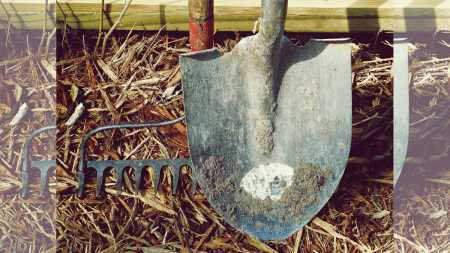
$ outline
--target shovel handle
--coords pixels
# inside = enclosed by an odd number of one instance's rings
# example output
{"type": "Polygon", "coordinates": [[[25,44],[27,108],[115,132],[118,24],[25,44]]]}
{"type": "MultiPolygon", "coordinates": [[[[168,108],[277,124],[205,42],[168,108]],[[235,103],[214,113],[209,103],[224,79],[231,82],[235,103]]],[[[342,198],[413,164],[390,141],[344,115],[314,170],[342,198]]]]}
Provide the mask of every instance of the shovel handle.
{"type": "Polygon", "coordinates": [[[264,47],[268,47],[267,49],[273,50],[277,49],[280,45],[280,43],[284,30],[287,11],[287,0],[262,0],[261,11],[260,26],[260,30],[258,34],[258,44],[264,47]]]}
{"type": "Polygon", "coordinates": [[[212,48],[214,40],[214,27],[213,0],[189,0],[188,4],[189,12],[189,30],[190,38],[191,52],[199,51],[212,48]]]}

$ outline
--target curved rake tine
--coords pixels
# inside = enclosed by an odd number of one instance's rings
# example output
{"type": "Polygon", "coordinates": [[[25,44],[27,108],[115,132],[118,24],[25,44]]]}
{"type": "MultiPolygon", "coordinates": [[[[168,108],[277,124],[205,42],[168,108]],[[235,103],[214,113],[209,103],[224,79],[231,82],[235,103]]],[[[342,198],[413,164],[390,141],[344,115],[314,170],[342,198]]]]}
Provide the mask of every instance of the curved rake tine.
{"type": "Polygon", "coordinates": [[[159,181],[161,172],[161,167],[157,167],[155,166],[153,167],[154,179],[154,193],[156,196],[159,185],[159,181]]]}
{"type": "MultiPolygon", "coordinates": [[[[52,125],[44,127],[38,129],[31,133],[29,137],[27,139],[24,148],[24,156],[25,158],[23,163],[22,176],[22,197],[26,197],[25,196],[27,190],[28,182],[28,177],[29,159],[28,161],[29,155],[29,151],[28,153],[30,143],[35,136],[40,133],[49,130],[56,129],[56,125],[52,125]]],[[[43,185],[45,186],[46,179],[48,170],[48,168],[46,168],[45,173],[41,168],[41,183],[40,196],[42,196],[43,192],[43,185]]]]}
{"type": "Polygon", "coordinates": [[[44,192],[45,187],[47,180],[47,174],[48,170],[45,170],[45,173],[41,168],[41,174],[40,187],[40,191],[39,195],[41,198],[44,192]]]}
{"type": "MultiPolygon", "coordinates": [[[[89,138],[93,136],[96,133],[104,130],[108,130],[124,128],[133,128],[152,127],[156,127],[165,126],[177,123],[185,119],[184,115],[169,121],[160,122],[144,123],[136,123],[113,125],[99,127],[89,132],[83,139],[80,148],[80,158],[78,174],[78,188],[79,186],[78,193],[78,197],[81,197],[83,189],[84,184],[84,180],[85,152],[85,147],[89,138]]],[[[136,189],[135,191],[137,195],[139,184],[142,168],[138,171],[135,167],[136,171],[136,189]]],[[[99,192],[99,187],[97,187],[96,196],[98,196],[99,192]]],[[[98,180],[97,185],[100,184],[98,180]]],[[[99,175],[96,176],[99,177],[99,175]]]]}
{"type": "Polygon", "coordinates": [[[125,167],[121,167],[119,168],[114,168],[116,169],[116,173],[118,186],[117,185],[118,189],[119,194],[123,193],[122,192],[122,182],[124,170],[125,167]]]}
{"type": "Polygon", "coordinates": [[[173,171],[173,176],[172,187],[173,195],[177,194],[176,193],[177,186],[179,178],[179,173],[181,169],[181,167],[172,167],[173,171]]]}
{"type": "Polygon", "coordinates": [[[136,180],[135,185],[135,195],[137,195],[139,190],[140,183],[142,171],[142,168],[138,168],[140,169],[135,169],[135,176],[136,180]]]}
{"type": "Polygon", "coordinates": [[[96,197],[98,197],[100,193],[101,188],[103,181],[103,176],[105,168],[95,168],[97,172],[97,180],[96,193],[96,197]]]}

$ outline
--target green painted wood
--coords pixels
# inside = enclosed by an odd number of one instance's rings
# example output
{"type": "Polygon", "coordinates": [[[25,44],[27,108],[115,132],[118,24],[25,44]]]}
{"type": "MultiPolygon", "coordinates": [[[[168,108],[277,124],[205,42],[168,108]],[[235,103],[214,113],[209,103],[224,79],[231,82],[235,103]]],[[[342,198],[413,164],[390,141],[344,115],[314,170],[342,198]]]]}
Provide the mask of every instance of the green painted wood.
{"type": "MultiPolygon", "coordinates": [[[[36,1],[38,3],[18,3],[4,2],[2,1],[7,12],[6,14],[4,10],[0,5],[0,29],[8,29],[8,17],[7,13],[10,15],[11,19],[10,18],[11,26],[15,29],[21,29],[42,30],[44,23],[44,2],[36,1]]],[[[57,20],[56,19],[56,4],[48,4],[48,11],[47,24],[46,29],[51,31],[55,28],[57,20]]]]}

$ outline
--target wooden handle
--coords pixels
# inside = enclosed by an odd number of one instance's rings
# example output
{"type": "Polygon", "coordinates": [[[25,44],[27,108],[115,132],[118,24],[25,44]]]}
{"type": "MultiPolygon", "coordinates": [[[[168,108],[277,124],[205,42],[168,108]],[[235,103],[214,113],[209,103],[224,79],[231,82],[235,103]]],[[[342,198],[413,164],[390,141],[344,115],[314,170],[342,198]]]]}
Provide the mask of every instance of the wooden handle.
{"type": "Polygon", "coordinates": [[[214,14],[213,12],[214,6],[214,1],[212,0],[189,0],[188,4],[189,12],[189,17],[194,20],[197,21],[207,21],[213,18],[214,14]]]}

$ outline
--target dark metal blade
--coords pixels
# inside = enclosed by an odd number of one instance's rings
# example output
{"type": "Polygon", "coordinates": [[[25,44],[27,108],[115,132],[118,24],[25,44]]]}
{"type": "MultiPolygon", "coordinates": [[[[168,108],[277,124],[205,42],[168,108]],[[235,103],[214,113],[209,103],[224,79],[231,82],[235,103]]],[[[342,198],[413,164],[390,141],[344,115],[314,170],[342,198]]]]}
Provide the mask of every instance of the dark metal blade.
{"type": "MultiPolygon", "coordinates": [[[[206,196],[212,205],[226,221],[241,231],[265,240],[281,240],[293,234],[306,224],[323,206],[335,190],[342,176],[347,162],[351,140],[352,116],[350,39],[312,40],[304,47],[297,47],[283,35],[280,51],[271,53],[279,62],[260,62],[254,48],[256,38],[252,36],[244,39],[229,53],[223,55],[215,49],[181,55],[180,60],[189,144],[194,173],[206,196]],[[290,173],[306,163],[319,167],[331,166],[332,178],[320,185],[314,181],[319,190],[310,195],[315,201],[304,207],[296,208],[305,196],[294,197],[288,207],[281,207],[275,199],[252,209],[250,204],[258,203],[254,194],[250,197],[242,185],[244,178],[258,174],[258,169],[276,166],[280,168],[274,172],[283,174],[284,169],[290,173]],[[262,86],[269,79],[273,79],[273,89],[262,86]],[[274,67],[275,72],[263,72],[274,67]],[[280,216],[287,218],[280,222],[280,216]],[[293,213],[289,210],[302,210],[293,213]],[[264,102],[273,101],[272,105],[264,102]]],[[[279,191],[282,184],[275,178],[264,181],[264,185],[270,184],[269,192],[279,191]]],[[[259,183],[255,181],[251,187],[259,187],[259,183]]],[[[288,179],[293,180],[292,174],[288,179]]]]}

